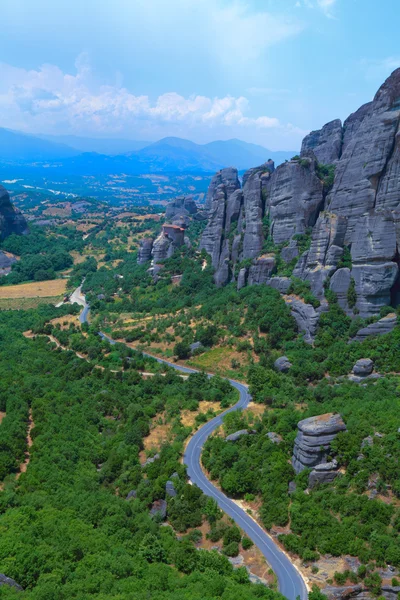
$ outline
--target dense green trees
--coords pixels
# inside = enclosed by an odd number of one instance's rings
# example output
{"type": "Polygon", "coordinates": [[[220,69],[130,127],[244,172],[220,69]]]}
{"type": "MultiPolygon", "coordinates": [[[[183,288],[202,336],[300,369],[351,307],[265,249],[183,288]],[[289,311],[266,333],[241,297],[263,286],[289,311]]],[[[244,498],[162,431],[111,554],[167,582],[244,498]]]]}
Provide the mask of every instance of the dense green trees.
{"type": "MultiPolygon", "coordinates": [[[[216,598],[242,599],[261,598],[279,598],[277,594],[261,586],[251,586],[245,573],[235,571],[225,557],[215,552],[197,551],[189,539],[179,541],[171,527],[160,527],[157,520],[149,517],[149,506],[153,500],[165,497],[165,484],[174,472],[178,496],[167,500],[171,523],[182,532],[207,518],[214,524],[221,513],[196,487],[187,485],[184,468],[179,461],[187,431],[179,423],[179,405],[225,392],[226,382],[217,379],[212,381],[200,374],[185,380],[171,372],[145,380],[132,368],[115,373],[107,368],[97,369],[93,363],[77,358],[72,351],[57,350],[43,335],[33,340],[22,337],[21,332],[29,328],[39,332],[46,330],[46,320],[73,307],[58,309],[47,307],[36,311],[0,313],[0,377],[2,410],[8,415],[0,426],[0,440],[3,445],[10,439],[8,422],[10,416],[26,433],[27,408],[31,407],[34,423],[29,467],[16,483],[12,474],[24,448],[17,448],[13,464],[2,463],[3,473],[7,472],[4,489],[0,494],[0,570],[20,583],[26,589],[17,597],[35,600],[96,598],[106,600],[129,597],[146,600],[151,596],[168,600],[216,598]],[[147,434],[149,419],[165,409],[176,416],[175,442],[162,447],[159,459],[143,468],[139,465],[138,452],[142,437],[147,434]],[[136,496],[128,501],[124,499],[130,489],[136,489],[136,496]]],[[[2,598],[16,598],[16,592],[4,585],[1,589],[2,598]]],[[[152,368],[150,358],[145,368],[152,368]]],[[[68,339],[79,334],[74,331],[68,339]]]]}

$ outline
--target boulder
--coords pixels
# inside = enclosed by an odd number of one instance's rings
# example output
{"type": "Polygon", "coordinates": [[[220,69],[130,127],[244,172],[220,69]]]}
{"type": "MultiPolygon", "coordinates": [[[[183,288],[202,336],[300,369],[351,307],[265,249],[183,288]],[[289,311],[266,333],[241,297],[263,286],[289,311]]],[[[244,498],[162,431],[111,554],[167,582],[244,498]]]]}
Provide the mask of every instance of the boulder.
{"type": "Polygon", "coordinates": [[[256,433],[254,430],[251,430],[243,429],[229,435],[225,438],[225,441],[232,441],[234,442],[241,438],[241,437],[256,433]]]}
{"type": "Polygon", "coordinates": [[[274,363],[275,370],[285,373],[289,371],[292,366],[292,364],[286,356],[281,356],[283,357],[279,357],[274,363]]]}
{"type": "Polygon", "coordinates": [[[145,467],[149,465],[150,464],[152,464],[161,457],[160,456],[157,452],[153,457],[146,459],[146,460],[142,465],[142,467],[145,467]]]}
{"type": "Polygon", "coordinates": [[[163,520],[165,520],[167,515],[167,503],[165,500],[161,499],[153,502],[150,511],[150,515],[153,517],[157,516],[163,520]]]}
{"type": "Polygon", "coordinates": [[[177,494],[174,483],[174,482],[170,480],[166,482],[165,491],[166,491],[166,495],[170,497],[176,497],[177,494]]]}
{"type": "Polygon", "coordinates": [[[137,492],[136,490],[132,490],[127,494],[126,499],[126,500],[130,500],[130,499],[138,497],[137,496],[137,492]]]}
{"type": "Polygon", "coordinates": [[[268,279],[266,283],[267,285],[276,289],[282,294],[286,294],[288,291],[292,282],[290,278],[286,277],[275,276],[268,279]]]}
{"type": "Polygon", "coordinates": [[[5,575],[0,573],[0,587],[5,585],[13,588],[19,591],[23,591],[23,588],[13,579],[5,575]]]}
{"type": "Polygon", "coordinates": [[[282,441],[282,437],[278,434],[275,432],[268,432],[266,435],[272,443],[276,444],[280,444],[282,441]]]}
{"type": "Polygon", "coordinates": [[[298,424],[298,432],[295,440],[292,463],[297,474],[306,468],[310,468],[325,463],[330,451],[330,445],[340,431],[345,431],[346,427],[340,414],[329,413],[301,420],[298,424]]]}
{"type": "Polygon", "coordinates": [[[371,374],[374,368],[374,364],[372,360],[367,358],[368,359],[359,359],[355,364],[353,367],[352,371],[354,375],[358,376],[363,377],[367,376],[371,374]]]}

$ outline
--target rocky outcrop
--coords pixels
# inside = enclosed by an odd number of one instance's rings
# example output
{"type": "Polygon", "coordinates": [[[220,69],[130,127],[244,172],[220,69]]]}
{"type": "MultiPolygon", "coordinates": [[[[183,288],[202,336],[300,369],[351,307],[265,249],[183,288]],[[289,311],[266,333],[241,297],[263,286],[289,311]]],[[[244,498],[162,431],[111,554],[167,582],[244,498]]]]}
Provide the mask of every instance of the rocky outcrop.
{"type": "Polygon", "coordinates": [[[17,259],[13,256],[5,253],[6,252],[0,251],[0,276],[6,275],[7,274],[11,271],[12,267],[12,265],[16,263],[17,259]]]}
{"type": "Polygon", "coordinates": [[[12,234],[23,235],[28,233],[28,228],[26,220],[20,212],[12,205],[8,192],[4,187],[0,185],[0,241],[12,234]]]}
{"type": "Polygon", "coordinates": [[[153,502],[150,510],[150,514],[152,517],[156,517],[162,520],[165,520],[167,516],[167,503],[165,500],[161,499],[153,502]]]}
{"type": "Polygon", "coordinates": [[[306,468],[311,468],[326,463],[330,451],[331,443],[340,431],[345,431],[346,427],[341,416],[342,415],[329,413],[322,415],[308,418],[298,423],[298,432],[295,440],[292,463],[297,474],[306,468]]]}
{"type": "Polygon", "coordinates": [[[153,244],[155,240],[152,238],[143,238],[140,242],[138,252],[138,256],[137,260],[138,264],[144,264],[151,260],[153,244]]]}
{"type": "Polygon", "coordinates": [[[290,264],[297,259],[293,275],[310,282],[312,293],[322,301],[328,283],[337,296],[339,304],[349,316],[359,315],[365,318],[378,315],[382,306],[400,304],[400,70],[396,69],[380,88],[373,100],[348,117],[343,126],[339,120],[332,121],[317,131],[311,132],[303,141],[301,155],[279,166],[276,170],[268,163],[245,173],[241,190],[237,171],[225,168],[214,176],[208,192],[209,221],[200,245],[211,255],[217,284],[222,285],[235,279],[236,271],[238,288],[254,283],[266,283],[277,287],[273,271],[266,279],[256,262],[235,271],[235,266],[245,259],[258,260],[267,246],[280,246],[273,251],[280,260],[290,264]],[[300,235],[309,233],[312,227],[311,247],[300,255],[300,235]],[[346,248],[346,263],[340,264],[346,248]],[[351,307],[347,297],[350,289],[351,307]],[[330,169],[320,165],[333,165],[330,169]]]}
{"type": "Polygon", "coordinates": [[[280,444],[282,441],[282,437],[278,434],[275,432],[268,432],[266,435],[266,436],[272,443],[276,444],[280,444]]]}
{"type": "Polygon", "coordinates": [[[312,343],[314,339],[317,329],[319,317],[319,312],[316,311],[312,305],[308,304],[293,296],[285,296],[285,303],[289,306],[291,313],[297,324],[298,328],[304,335],[304,340],[308,343],[312,343]]]}
{"type": "Polygon", "coordinates": [[[234,442],[241,438],[241,437],[256,433],[254,430],[251,430],[243,429],[229,435],[225,438],[225,441],[232,441],[234,442]]]}
{"type": "Polygon", "coordinates": [[[352,370],[354,375],[358,376],[363,377],[367,376],[371,374],[374,368],[374,364],[372,360],[368,358],[366,359],[359,359],[354,365],[352,370]]]}
{"type": "Polygon", "coordinates": [[[285,373],[289,371],[292,366],[292,364],[286,356],[282,356],[277,359],[274,363],[274,367],[277,371],[285,373]]]}
{"type": "Polygon", "coordinates": [[[309,488],[313,488],[317,485],[328,483],[330,483],[337,477],[338,473],[338,465],[336,460],[333,461],[316,465],[309,475],[309,488]]]}
{"type": "Polygon", "coordinates": [[[212,179],[207,193],[205,204],[205,208],[209,210],[211,209],[213,200],[217,189],[220,185],[223,185],[227,196],[229,197],[235,190],[240,188],[240,184],[238,176],[238,171],[234,168],[226,168],[217,172],[212,179]]]}
{"type": "Polygon", "coordinates": [[[214,279],[217,285],[224,285],[234,279],[234,265],[245,259],[255,259],[252,267],[242,272],[240,287],[250,278],[251,283],[264,283],[271,271],[269,267],[271,261],[260,260],[259,256],[263,245],[263,228],[264,204],[263,186],[273,170],[273,163],[270,161],[263,166],[248,171],[243,178],[243,189],[241,189],[237,171],[233,169],[224,169],[213,178],[209,188],[207,204],[209,211],[208,223],[200,241],[199,248],[206,250],[211,257],[211,261],[215,271],[214,279]]]}
{"type": "Polygon", "coordinates": [[[313,131],[305,137],[302,143],[301,155],[307,154],[309,150],[313,151],[319,163],[327,165],[335,162],[340,158],[342,147],[342,125],[341,120],[337,119],[325,125],[319,130],[313,131]]]}
{"type": "Polygon", "coordinates": [[[397,318],[396,314],[390,314],[376,322],[369,325],[359,330],[353,340],[360,342],[370,337],[374,337],[383,335],[389,333],[394,329],[397,324],[397,318]]]}
{"type": "Polygon", "coordinates": [[[177,495],[177,494],[174,483],[174,482],[170,480],[166,482],[165,491],[166,491],[166,495],[170,497],[176,497],[177,495]]]}
{"type": "Polygon", "coordinates": [[[0,587],[5,585],[13,588],[19,591],[23,591],[23,588],[13,579],[5,575],[0,573],[0,587]]]}
{"type": "MultiPolygon", "coordinates": [[[[375,596],[372,592],[368,591],[368,589],[359,584],[355,585],[347,586],[334,586],[330,585],[325,587],[320,591],[330,600],[347,600],[351,599],[360,600],[373,600],[375,596]]],[[[382,597],[386,600],[397,600],[400,590],[400,586],[382,585],[380,597],[382,597]]]]}
{"type": "Polygon", "coordinates": [[[168,222],[182,226],[183,225],[187,227],[192,219],[197,220],[203,220],[207,218],[207,212],[199,210],[192,196],[180,196],[170,201],[166,208],[165,215],[167,222],[168,222]]]}

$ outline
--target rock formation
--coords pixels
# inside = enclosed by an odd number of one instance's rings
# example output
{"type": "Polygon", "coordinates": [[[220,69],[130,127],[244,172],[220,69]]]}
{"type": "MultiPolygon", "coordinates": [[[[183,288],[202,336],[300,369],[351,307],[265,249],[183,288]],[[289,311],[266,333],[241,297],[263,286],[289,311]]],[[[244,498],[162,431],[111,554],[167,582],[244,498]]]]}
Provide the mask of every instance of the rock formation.
{"type": "Polygon", "coordinates": [[[28,227],[25,219],[21,213],[12,205],[8,192],[3,186],[0,186],[0,240],[2,240],[14,233],[19,235],[28,233],[28,227]]]}
{"type": "Polygon", "coordinates": [[[352,371],[354,375],[362,377],[366,377],[372,373],[374,367],[374,363],[371,359],[367,358],[368,359],[359,359],[355,364],[352,371]]]}
{"type": "Polygon", "coordinates": [[[397,318],[396,314],[390,314],[376,322],[369,325],[359,330],[356,335],[353,339],[355,341],[363,341],[369,337],[374,337],[386,334],[391,332],[397,324],[397,318]]]}
{"type": "Polygon", "coordinates": [[[199,211],[194,199],[190,196],[182,196],[174,199],[167,204],[165,215],[167,222],[174,224],[189,226],[191,219],[199,220],[203,220],[207,218],[207,214],[206,211],[199,211]]]}
{"type": "Polygon", "coordinates": [[[348,117],[343,126],[339,120],[331,121],[320,130],[311,132],[303,142],[300,156],[284,163],[275,170],[271,162],[251,170],[243,176],[242,189],[235,169],[223,169],[214,176],[207,194],[208,223],[200,244],[212,257],[216,283],[221,286],[236,279],[238,288],[255,283],[264,283],[279,288],[274,282],[278,260],[273,266],[273,254],[288,264],[297,261],[292,275],[310,282],[312,293],[321,300],[328,286],[338,297],[339,304],[351,316],[357,314],[364,318],[378,315],[383,306],[400,304],[400,72],[398,68],[379,89],[373,100],[348,117]],[[311,230],[311,242],[307,251],[299,252],[299,236],[309,236],[311,230]],[[353,298],[349,307],[348,296],[349,289],[353,298]],[[268,267],[264,249],[268,248],[268,267]],[[346,252],[346,264],[340,264],[346,252]]]}
{"type": "Polygon", "coordinates": [[[149,261],[151,260],[151,256],[154,240],[153,238],[143,238],[140,242],[140,244],[138,252],[138,258],[137,260],[138,264],[144,264],[149,261]]]}
{"type": "Polygon", "coordinates": [[[277,359],[274,363],[274,368],[280,372],[281,372],[285,373],[289,371],[292,366],[292,364],[286,356],[282,356],[277,359]]]}
{"type": "MultiPolygon", "coordinates": [[[[294,468],[297,474],[306,468],[310,468],[327,463],[327,459],[330,451],[330,445],[340,431],[345,431],[346,427],[341,416],[342,415],[329,413],[322,415],[308,418],[298,423],[298,432],[295,441],[292,462],[294,468]]],[[[322,468],[321,472],[325,471],[322,468]]]]}

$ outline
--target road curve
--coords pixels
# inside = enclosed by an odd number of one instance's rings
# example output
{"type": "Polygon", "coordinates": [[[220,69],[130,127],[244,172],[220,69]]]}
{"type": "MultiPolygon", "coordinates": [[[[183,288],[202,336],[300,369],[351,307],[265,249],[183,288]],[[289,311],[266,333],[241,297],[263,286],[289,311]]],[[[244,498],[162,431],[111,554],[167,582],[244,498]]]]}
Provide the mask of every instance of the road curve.
{"type": "MultiPolygon", "coordinates": [[[[301,600],[306,600],[308,595],[306,586],[303,578],[290,559],[279,547],[275,541],[252,519],[246,511],[241,508],[210,482],[201,468],[201,455],[204,444],[209,436],[222,424],[223,418],[227,413],[246,408],[250,400],[250,396],[246,385],[233,380],[229,379],[230,384],[239,391],[239,401],[234,405],[201,427],[191,438],[186,448],[183,459],[190,479],[195,484],[207,495],[215,499],[221,509],[232,518],[261,551],[276,575],[280,593],[290,600],[296,600],[299,596],[301,600]]],[[[160,363],[166,364],[178,371],[186,374],[195,373],[197,370],[175,364],[143,352],[144,355],[152,357],[160,363]]],[[[80,315],[80,323],[88,322],[89,306],[86,302],[80,315]]],[[[98,332],[101,338],[115,344],[114,340],[102,332],[98,332]]]]}

